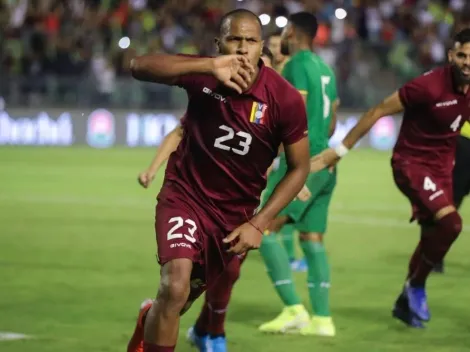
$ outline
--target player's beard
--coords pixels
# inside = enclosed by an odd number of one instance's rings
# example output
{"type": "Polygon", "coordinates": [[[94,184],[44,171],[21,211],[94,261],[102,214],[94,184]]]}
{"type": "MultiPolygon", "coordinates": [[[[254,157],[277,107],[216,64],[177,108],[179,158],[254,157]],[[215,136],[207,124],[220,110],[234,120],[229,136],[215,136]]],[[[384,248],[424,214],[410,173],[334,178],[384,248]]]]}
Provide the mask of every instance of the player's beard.
{"type": "Polygon", "coordinates": [[[463,73],[463,69],[458,66],[456,63],[452,64],[452,69],[453,75],[456,80],[458,84],[470,84],[470,75],[466,75],[463,73]]]}

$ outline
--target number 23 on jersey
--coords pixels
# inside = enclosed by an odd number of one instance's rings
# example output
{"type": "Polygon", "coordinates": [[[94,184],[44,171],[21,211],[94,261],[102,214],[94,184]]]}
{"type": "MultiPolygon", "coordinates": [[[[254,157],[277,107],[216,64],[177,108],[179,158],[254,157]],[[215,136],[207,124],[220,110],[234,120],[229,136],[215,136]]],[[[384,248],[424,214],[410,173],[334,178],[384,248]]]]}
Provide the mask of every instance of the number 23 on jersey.
{"type": "Polygon", "coordinates": [[[246,132],[241,131],[235,132],[233,128],[225,125],[222,125],[218,128],[226,133],[225,134],[215,139],[214,146],[219,149],[232,152],[239,155],[246,155],[249,151],[252,140],[252,136],[246,132]],[[230,147],[225,143],[236,138],[238,139],[238,147],[230,147]]]}

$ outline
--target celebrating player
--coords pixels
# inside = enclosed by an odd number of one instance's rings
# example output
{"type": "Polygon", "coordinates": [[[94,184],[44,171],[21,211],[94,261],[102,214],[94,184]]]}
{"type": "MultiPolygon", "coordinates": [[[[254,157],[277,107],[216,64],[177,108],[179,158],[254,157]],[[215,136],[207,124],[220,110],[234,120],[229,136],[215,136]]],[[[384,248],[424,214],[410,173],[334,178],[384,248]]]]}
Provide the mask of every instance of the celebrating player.
{"type": "MultiPolygon", "coordinates": [[[[470,193],[470,122],[465,122],[461,130],[461,135],[458,137],[455,156],[455,163],[453,173],[453,197],[454,203],[457,209],[460,209],[464,198],[470,193]]],[[[470,28],[470,14],[464,14],[457,22],[454,28],[454,34],[466,28],[470,28]]],[[[444,259],[434,265],[433,272],[444,273],[444,259]]]]}
{"type": "Polygon", "coordinates": [[[426,73],[409,82],[378,105],[367,112],[336,149],[328,149],[312,160],[311,170],[315,171],[333,165],[342,157],[369,131],[376,121],[383,116],[395,114],[404,111],[402,124],[392,158],[392,169],[396,185],[412,204],[413,212],[412,220],[417,219],[421,227],[421,239],[410,261],[408,274],[404,287],[395,304],[393,315],[408,325],[417,328],[424,327],[423,321],[428,321],[430,317],[425,286],[428,277],[434,265],[442,260],[462,230],[462,220],[453,202],[452,174],[457,137],[463,124],[470,116],[470,29],[465,29],[454,36],[453,45],[448,54],[449,64],[426,73]]]}
{"type": "Polygon", "coordinates": [[[276,73],[265,67],[260,58],[263,46],[261,24],[257,16],[248,10],[235,10],[224,16],[221,21],[219,36],[216,41],[220,56],[213,58],[161,55],[142,56],[133,60],[131,64],[133,76],[137,79],[179,86],[187,91],[189,99],[181,143],[168,162],[164,183],[157,199],[155,226],[161,277],[157,297],[148,311],[141,311],[132,341],[137,342],[130,350],[140,351],[142,344],[138,337],[143,339],[143,352],[170,352],[175,350],[179,326],[179,317],[206,288],[211,287],[223,271],[237,255],[259,247],[263,232],[274,218],[300,191],[309,172],[309,162],[306,115],[300,94],[276,73]],[[266,183],[265,175],[274,158],[281,143],[285,146],[289,170],[266,205],[253,216],[259,204],[259,197],[266,183]]]}
{"type": "MultiPolygon", "coordinates": [[[[328,208],[336,182],[336,171],[324,170],[308,176],[306,187],[308,195],[306,200],[296,199],[282,211],[282,217],[276,219],[273,231],[290,221],[300,233],[300,241],[308,266],[308,289],[314,315],[311,321],[307,311],[302,304],[294,285],[288,259],[285,252],[272,232],[268,236],[264,236],[260,250],[272,282],[285,307],[275,319],[260,326],[260,331],[273,333],[298,331],[302,334],[331,336],[335,336],[335,327],[330,316],[329,301],[330,272],[323,240],[326,229],[328,208]]],[[[327,148],[329,137],[333,134],[336,121],[335,117],[338,104],[335,76],[331,68],[319,57],[311,51],[311,46],[317,30],[317,21],[314,15],[306,12],[300,12],[290,16],[289,21],[282,34],[282,52],[293,54],[284,67],[283,75],[303,96],[307,108],[310,155],[315,155],[327,148]]],[[[281,155],[279,164],[273,170],[269,176],[267,189],[265,195],[269,197],[287,170],[285,155],[281,155]]]]}
{"type": "MultiPolygon", "coordinates": [[[[231,261],[228,266],[217,280],[215,284],[206,291],[204,304],[195,325],[188,332],[188,340],[202,352],[210,351],[215,352],[224,352],[227,350],[225,332],[225,318],[228,305],[231,295],[233,287],[239,276],[240,272],[240,265],[247,256],[240,256],[231,261]]],[[[141,186],[145,188],[149,187],[158,171],[164,163],[177,148],[183,136],[183,129],[180,124],[170,133],[166,136],[157,151],[148,169],[140,173],[138,177],[138,181],[141,186]]],[[[264,46],[261,58],[267,67],[272,67],[273,57],[271,51],[264,46]]],[[[142,303],[142,312],[148,311],[153,302],[150,298],[142,303]]],[[[137,344],[131,340],[130,346],[137,344]]],[[[139,342],[138,333],[135,339],[139,342]]],[[[184,123],[184,116],[182,120],[184,123]]]]}

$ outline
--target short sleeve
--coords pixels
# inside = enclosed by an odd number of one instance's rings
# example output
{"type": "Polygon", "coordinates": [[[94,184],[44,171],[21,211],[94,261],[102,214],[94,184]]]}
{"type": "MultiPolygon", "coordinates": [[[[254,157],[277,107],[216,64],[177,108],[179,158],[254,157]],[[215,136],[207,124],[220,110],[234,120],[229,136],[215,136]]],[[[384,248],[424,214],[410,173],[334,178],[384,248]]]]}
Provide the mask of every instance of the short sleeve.
{"type": "Polygon", "coordinates": [[[288,91],[285,97],[282,101],[280,111],[281,114],[280,119],[281,137],[283,145],[290,145],[295,143],[307,136],[307,117],[305,104],[302,97],[299,92],[291,88],[288,91]]]}
{"type": "Polygon", "coordinates": [[[292,62],[288,62],[283,73],[284,78],[288,81],[303,95],[308,95],[308,77],[306,73],[302,64],[292,64],[292,62]],[[285,75],[284,73],[285,70],[285,75]]]}
{"type": "Polygon", "coordinates": [[[406,108],[410,108],[428,103],[430,99],[430,84],[432,83],[430,77],[431,73],[427,73],[416,78],[408,82],[400,88],[398,92],[400,99],[402,103],[406,108]]]}

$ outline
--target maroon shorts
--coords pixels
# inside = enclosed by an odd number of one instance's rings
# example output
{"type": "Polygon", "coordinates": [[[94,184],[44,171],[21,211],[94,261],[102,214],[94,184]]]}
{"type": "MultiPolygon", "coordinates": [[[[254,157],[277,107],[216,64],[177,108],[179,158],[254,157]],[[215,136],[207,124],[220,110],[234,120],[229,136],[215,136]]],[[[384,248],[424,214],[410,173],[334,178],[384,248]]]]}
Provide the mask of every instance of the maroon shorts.
{"type": "Polygon", "coordinates": [[[191,289],[190,300],[194,300],[209,287],[214,284],[219,276],[223,273],[224,269],[236,256],[226,253],[227,246],[221,240],[229,234],[216,223],[204,210],[201,203],[196,202],[183,191],[175,183],[167,181],[163,186],[158,198],[158,203],[156,207],[155,227],[159,265],[163,265],[174,259],[187,258],[193,261],[193,271],[191,277],[191,289]]]}
{"type": "Polygon", "coordinates": [[[440,209],[453,204],[452,181],[451,175],[445,176],[439,175],[426,166],[415,164],[392,162],[392,166],[394,179],[397,186],[400,190],[409,200],[412,206],[412,216],[411,221],[417,219],[420,223],[434,220],[435,215],[440,209]]]}

